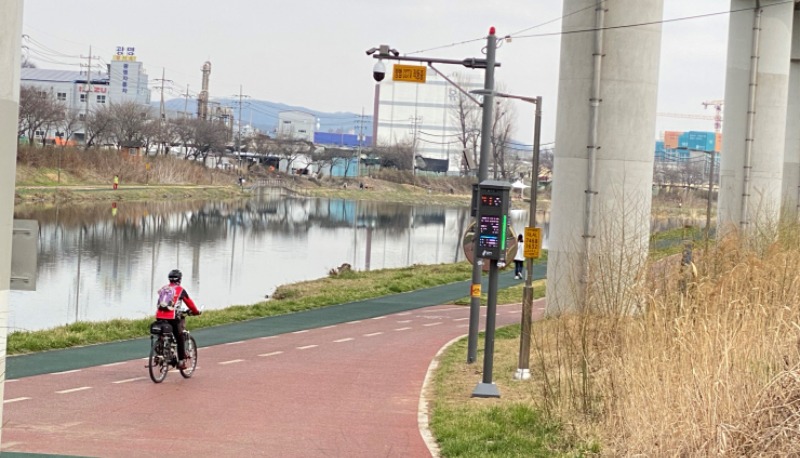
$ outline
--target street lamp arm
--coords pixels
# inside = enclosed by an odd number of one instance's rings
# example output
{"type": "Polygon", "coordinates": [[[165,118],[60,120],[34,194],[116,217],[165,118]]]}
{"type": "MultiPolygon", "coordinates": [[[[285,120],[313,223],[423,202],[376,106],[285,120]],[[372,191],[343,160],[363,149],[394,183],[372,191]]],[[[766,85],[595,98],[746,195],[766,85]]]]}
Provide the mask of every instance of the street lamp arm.
{"type": "MultiPolygon", "coordinates": [[[[375,53],[371,54],[374,59],[383,59],[401,61],[424,63],[430,65],[433,63],[459,65],[469,68],[486,68],[487,64],[486,59],[472,58],[466,58],[461,60],[425,57],[400,56],[388,54],[375,53]]],[[[493,65],[496,67],[500,67],[501,63],[497,62],[493,65]]]]}
{"type": "Polygon", "coordinates": [[[479,106],[482,106],[482,103],[471,95],[470,93],[453,81],[447,76],[436,68],[430,63],[427,65],[439,75],[465,95],[479,106]]]}

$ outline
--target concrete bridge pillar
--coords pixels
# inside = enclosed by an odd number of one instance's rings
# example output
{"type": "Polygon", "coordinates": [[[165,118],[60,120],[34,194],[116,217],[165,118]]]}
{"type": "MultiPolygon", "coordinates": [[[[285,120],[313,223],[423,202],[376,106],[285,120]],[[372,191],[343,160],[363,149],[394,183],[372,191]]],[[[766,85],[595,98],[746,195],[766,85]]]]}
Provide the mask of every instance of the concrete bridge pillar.
{"type": "Polygon", "coordinates": [[[583,307],[629,307],[618,299],[627,293],[647,255],[651,208],[656,110],[661,39],[661,25],[615,28],[624,25],[659,22],[663,15],[663,0],[564,0],[561,52],[553,191],[548,269],[548,313],[552,314],[583,307]],[[602,297],[590,290],[589,284],[604,285],[606,294],[602,297]]]}
{"type": "Polygon", "coordinates": [[[723,148],[721,153],[718,227],[722,232],[736,228],[748,232],[777,223],[781,211],[782,183],[784,172],[784,156],[794,4],[776,0],[731,0],[731,11],[750,9],[730,14],[723,134],[723,148]]]}
{"type": "Polygon", "coordinates": [[[791,59],[790,68],[786,131],[785,153],[782,200],[788,221],[797,221],[800,216],[800,11],[795,11],[792,32],[791,59]]]}
{"type": "MultiPolygon", "coordinates": [[[[22,7],[22,0],[3,0],[0,4],[0,400],[3,400],[5,379],[7,330],[10,289],[11,251],[15,179],[17,148],[17,122],[19,110],[22,7]]],[[[0,402],[0,425],[5,424],[2,420],[2,402],[0,402]]]]}

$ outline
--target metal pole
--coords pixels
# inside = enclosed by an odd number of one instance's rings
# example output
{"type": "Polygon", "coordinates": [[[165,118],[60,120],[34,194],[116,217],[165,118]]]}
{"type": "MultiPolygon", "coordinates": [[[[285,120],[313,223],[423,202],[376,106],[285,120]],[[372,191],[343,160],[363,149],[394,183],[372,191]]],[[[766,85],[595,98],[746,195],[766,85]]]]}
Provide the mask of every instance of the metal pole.
{"type": "Polygon", "coordinates": [[[372,144],[373,150],[377,145],[378,132],[379,122],[379,112],[380,90],[380,84],[376,82],[374,93],[373,113],[372,140],[372,144]]]}
{"type": "MultiPolygon", "coordinates": [[[[523,302],[521,322],[520,350],[518,368],[514,376],[517,380],[526,380],[530,378],[530,347],[531,337],[533,289],[532,285],[533,269],[533,259],[528,258],[525,285],[523,291],[523,302]]],[[[534,133],[532,167],[532,179],[530,203],[529,227],[536,227],[536,218],[538,191],[539,152],[540,144],[541,114],[542,97],[536,97],[535,104],[534,133]]],[[[532,243],[529,239],[524,243],[532,243]]]]}
{"type": "Polygon", "coordinates": [[[710,232],[710,226],[711,214],[712,200],[713,182],[715,163],[715,151],[711,151],[710,154],[711,159],[709,169],[708,195],[707,200],[707,208],[706,221],[705,234],[706,242],[708,241],[710,232]]]}
{"type": "Polygon", "coordinates": [[[493,360],[495,333],[497,300],[498,270],[498,261],[493,259],[490,262],[486,325],[484,355],[484,360],[482,382],[475,389],[472,394],[472,397],[479,397],[486,398],[490,397],[499,398],[500,396],[499,390],[493,382],[493,360]]]}
{"type": "MultiPolygon", "coordinates": [[[[483,98],[483,111],[482,116],[480,158],[478,180],[479,184],[488,178],[488,166],[491,143],[491,130],[493,110],[494,75],[496,48],[495,28],[491,27],[487,38],[486,53],[485,83],[483,88],[486,92],[483,98]]],[[[468,347],[467,364],[474,363],[477,357],[477,345],[480,309],[481,284],[482,258],[476,258],[473,264],[470,307],[470,315],[468,335],[468,347]]],[[[476,214],[475,227],[475,233],[477,234],[479,225],[476,214]]]]}

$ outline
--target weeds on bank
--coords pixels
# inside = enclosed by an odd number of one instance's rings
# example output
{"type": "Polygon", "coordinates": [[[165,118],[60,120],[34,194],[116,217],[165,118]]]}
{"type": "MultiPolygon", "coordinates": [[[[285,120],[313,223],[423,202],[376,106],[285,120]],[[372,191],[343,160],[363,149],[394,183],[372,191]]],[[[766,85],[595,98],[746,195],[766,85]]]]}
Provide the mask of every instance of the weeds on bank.
{"type": "Polygon", "coordinates": [[[761,234],[747,240],[732,234],[709,247],[707,253],[695,248],[696,277],[691,266],[681,266],[677,258],[652,263],[616,296],[603,294],[614,276],[611,266],[594,266],[585,309],[538,322],[534,325],[532,367],[534,382],[530,386],[530,396],[549,419],[574,424],[581,437],[599,437],[608,455],[683,456],[712,456],[795,455],[800,453],[800,325],[800,229],[784,227],[777,231],[765,229],[761,234]]]}
{"type": "MultiPolygon", "coordinates": [[[[196,329],[270,316],[278,315],[403,292],[466,280],[470,277],[471,267],[467,262],[453,264],[431,265],[363,272],[351,271],[335,276],[278,287],[271,300],[247,306],[235,306],[217,310],[209,310],[187,321],[188,329],[196,329]]],[[[27,332],[11,332],[8,337],[8,354],[18,354],[143,337],[149,334],[149,323],[154,319],[147,318],[136,320],[115,320],[97,323],[80,322],[47,330],[27,332]]]]}

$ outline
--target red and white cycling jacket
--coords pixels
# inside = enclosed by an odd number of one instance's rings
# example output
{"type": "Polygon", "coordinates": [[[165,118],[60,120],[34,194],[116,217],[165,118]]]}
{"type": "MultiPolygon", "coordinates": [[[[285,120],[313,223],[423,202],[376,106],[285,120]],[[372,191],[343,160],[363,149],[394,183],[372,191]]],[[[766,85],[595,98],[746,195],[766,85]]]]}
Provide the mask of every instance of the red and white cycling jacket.
{"type": "MultiPolygon", "coordinates": [[[[198,314],[199,311],[193,301],[189,296],[185,289],[181,285],[173,283],[169,285],[175,289],[174,297],[177,298],[175,302],[175,309],[182,301],[191,310],[193,314],[198,314]]],[[[168,320],[175,319],[176,315],[176,310],[164,310],[157,308],[156,319],[166,319],[168,320]]]]}

